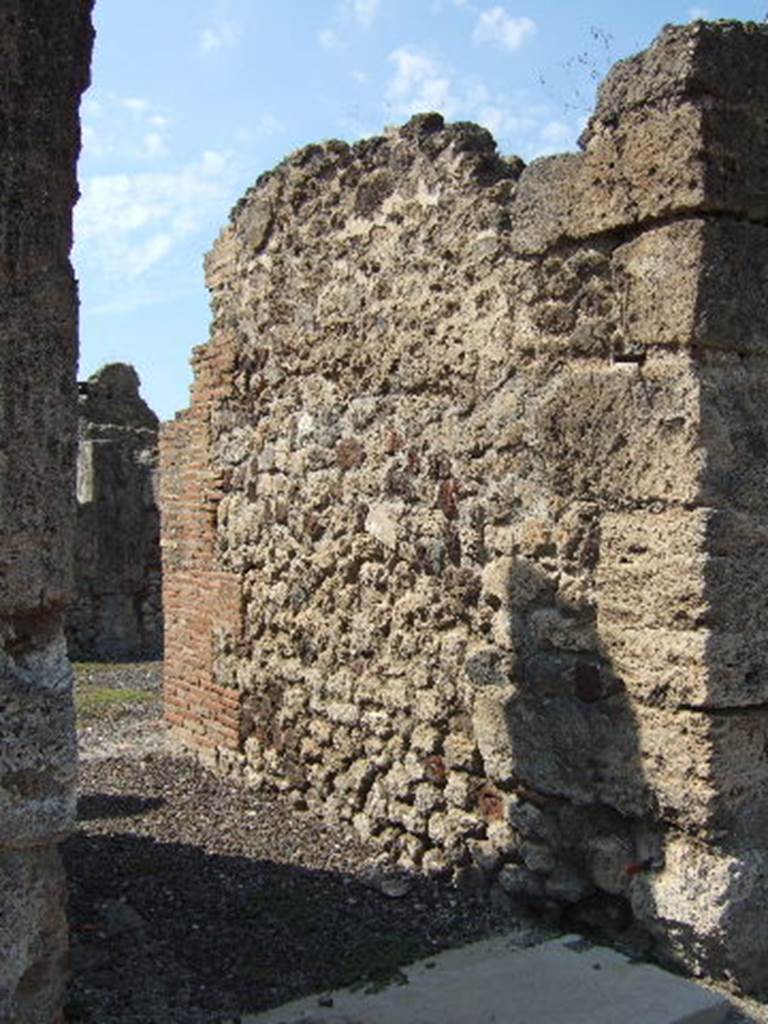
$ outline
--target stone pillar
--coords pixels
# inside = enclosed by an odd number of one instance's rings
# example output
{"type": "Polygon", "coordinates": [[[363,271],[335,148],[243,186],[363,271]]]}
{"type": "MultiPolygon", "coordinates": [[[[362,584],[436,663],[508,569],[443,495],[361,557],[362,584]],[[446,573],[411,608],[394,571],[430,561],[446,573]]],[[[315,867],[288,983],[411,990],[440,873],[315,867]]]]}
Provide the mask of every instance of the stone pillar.
{"type": "Polygon", "coordinates": [[[139,377],[131,365],[110,363],[79,385],[76,549],[75,568],[77,600],[67,613],[66,632],[69,655],[73,660],[158,658],[162,656],[162,621],[158,491],[158,419],[139,394],[139,377]]]}
{"type": "Polygon", "coordinates": [[[71,683],[62,626],[63,609],[73,596],[72,563],[76,429],[77,290],[70,262],[72,208],[77,198],[76,163],[80,145],[78,111],[80,95],[88,83],[92,35],[89,0],[4,0],[0,8],[0,59],[3,69],[0,107],[3,166],[0,182],[0,450],[0,834],[0,1019],[24,1024],[51,1022],[62,1000],[66,957],[65,885],[56,845],[72,826],[75,809],[76,748],[71,683]]]}

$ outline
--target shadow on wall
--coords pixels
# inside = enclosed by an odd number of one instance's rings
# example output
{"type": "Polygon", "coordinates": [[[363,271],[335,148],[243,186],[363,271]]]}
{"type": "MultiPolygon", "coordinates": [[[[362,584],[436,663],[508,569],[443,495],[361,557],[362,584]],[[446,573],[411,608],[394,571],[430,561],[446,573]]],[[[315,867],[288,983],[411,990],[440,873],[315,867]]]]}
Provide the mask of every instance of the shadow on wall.
{"type": "MultiPolygon", "coordinates": [[[[643,772],[638,723],[626,690],[599,638],[596,609],[592,600],[568,599],[557,590],[557,579],[533,562],[519,557],[509,566],[507,585],[509,665],[497,664],[476,696],[474,721],[486,771],[493,781],[513,788],[518,800],[509,811],[511,823],[521,837],[516,866],[505,867],[503,885],[507,893],[541,907],[566,906],[565,918],[570,926],[625,932],[633,923],[631,895],[635,877],[663,867],[662,837],[654,822],[654,798],[643,772]]],[[[584,532],[585,556],[596,562],[601,541],[594,519],[584,532]]]]}
{"type": "MultiPolygon", "coordinates": [[[[679,603],[677,638],[653,638],[653,617],[671,621],[650,584],[642,594],[635,586],[644,559],[653,560],[658,575],[677,574],[679,588],[692,588],[682,562],[692,554],[664,521],[669,512],[655,513],[655,533],[669,544],[666,560],[659,561],[647,534],[648,512],[639,509],[634,533],[623,516],[620,537],[609,513],[601,529],[594,521],[588,533],[595,570],[597,604],[566,599],[546,571],[521,558],[512,563],[507,581],[512,686],[489,686],[476,697],[478,736],[488,775],[495,780],[512,780],[519,799],[509,816],[523,837],[516,867],[505,869],[504,889],[535,906],[568,905],[563,917],[569,926],[621,934],[669,964],[727,977],[737,970],[743,983],[759,986],[765,953],[760,935],[765,898],[765,824],[758,824],[766,801],[759,783],[765,756],[765,707],[711,709],[717,682],[735,668],[735,691],[745,695],[739,658],[722,657],[728,634],[693,629],[679,603]],[[676,677],[688,695],[697,676],[702,680],[701,707],[687,704],[673,690],[676,677]],[[601,550],[624,562],[626,576],[616,578],[615,563],[601,573],[601,550]],[[634,628],[623,624],[619,634],[611,628],[629,598],[634,628]],[[692,647],[705,655],[698,667],[690,656],[687,666],[679,651],[692,647]],[[744,802],[752,801],[757,819],[745,817],[744,802]]],[[[734,604],[724,598],[723,586],[744,585],[744,559],[739,557],[736,572],[719,557],[711,561],[707,581],[708,614],[697,625],[714,625],[734,604]]],[[[706,509],[708,543],[724,525],[706,509]]],[[[668,600],[675,601],[675,588],[666,587],[668,600]]]]}

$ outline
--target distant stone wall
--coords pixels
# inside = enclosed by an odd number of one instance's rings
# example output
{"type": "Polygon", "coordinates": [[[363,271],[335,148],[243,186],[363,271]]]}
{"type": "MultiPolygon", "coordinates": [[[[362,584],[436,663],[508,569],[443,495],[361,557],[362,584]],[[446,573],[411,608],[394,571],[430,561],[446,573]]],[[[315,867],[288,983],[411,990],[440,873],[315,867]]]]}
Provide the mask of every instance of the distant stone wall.
{"type": "Polygon", "coordinates": [[[78,440],[77,495],[78,507],[75,552],[77,602],[68,612],[66,630],[69,653],[74,659],[120,659],[159,657],[162,653],[162,612],[157,469],[158,419],[139,395],[139,378],[132,366],[111,363],[80,385],[78,440]]]}
{"type": "Polygon", "coordinates": [[[74,499],[76,417],[77,289],[69,259],[72,209],[77,197],[76,164],[79,148],[78,103],[88,79],[92,33],[89,0],[7,0],[0,6],[0,134],[2,157],[0,184],[0,488],[0,902],[0,1020],[17,1024],[49,1024],[59,1012],[66,973],[65,883],[56,844],[72,827],[75,809],[76,741],[69,666],[62,628],[64,607],[73,597],[72,552],[75,510],[74,499]]]}
{"type": "Polygon", "coordinates": [[[210,343],[196,351],[193,403],[162,435],[166,638],[166,709],[177,740],[253,783],[286,791],[296,802],[348,820],[405,868],[454,871],[540,908],[562,907],[568,921],[644,931],[659,956],[759,987],[768,983],[766,808],[768,773],[766,494],[768,305],[768,27],[735,23],[667,28],[649,51],[617,65],[603,86],[580,153],[523,163],[499,157],[486,130],[424,114],[384,137],[307,147],[261,178],[237,206],[206,263],[214,314],[210,343]]]}

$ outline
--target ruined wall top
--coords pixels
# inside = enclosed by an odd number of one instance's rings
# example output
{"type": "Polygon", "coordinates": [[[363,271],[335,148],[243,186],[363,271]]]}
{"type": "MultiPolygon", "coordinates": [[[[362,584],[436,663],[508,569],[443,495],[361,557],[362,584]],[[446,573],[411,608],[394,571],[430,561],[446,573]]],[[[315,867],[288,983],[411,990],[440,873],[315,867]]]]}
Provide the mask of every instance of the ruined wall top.
{"type": "Polygon", "coordinates": [[[142,428],[156,431],[160,422],[139,393],[140,379],[135,369],[130,364],[114,363],[103,367],[79,385],[80,392],[78,406],[79,417],[89,423],[142,428]]]}
{"type": "Polygon", "coordinates": [[[489,133],[475,125],[456,124],[446,128],[438,114],[419,115],[397,132],[364,140],[353,147],[337,140],[299,150],[258,180],[233,210],[231,221],[256,253],[265,248],[275,226],[274,211],[286,187],[294,185],[284,204],[303,217],[312,191],[308,183],[338,178],[346,190],[353,177],[360,177],[352,211],[367,218],[383,203],[407,169],[420,162],[439,160],[445,188],[458,176],[486,187],[520,181],[503,192],[507,207],[505,231],[516,252],[537,252],[564,239],[580,239],[662,218],[712,211],[735,213],[758,221],[768,218],[768,131],[763,113],[768,94],[768,83],[760,72],[768,60],[768,26],[739,22],[697,23],[667,27],[647,51],[618,63],[600,88],[597,107],[581,139],[582,153],[538,159],[526,168],[518,158],[501,158],[489,133]]]}
{"type": "MultiPolygon", "coordinates": [[[[682,26],[667,25],[648,49],[616,63],[599,88],[596,111],[589,125],[609,121],[620,113],[650,105],[658,106],[683,98],[695,101],[714,98],[742,105],[767,100],[768,88],[764,72],[768,51],[768,24],[723,20],[715,22],[699,21],[682,26]]],[[[590,127],[583,141],[588,141],[590,127]]]]}

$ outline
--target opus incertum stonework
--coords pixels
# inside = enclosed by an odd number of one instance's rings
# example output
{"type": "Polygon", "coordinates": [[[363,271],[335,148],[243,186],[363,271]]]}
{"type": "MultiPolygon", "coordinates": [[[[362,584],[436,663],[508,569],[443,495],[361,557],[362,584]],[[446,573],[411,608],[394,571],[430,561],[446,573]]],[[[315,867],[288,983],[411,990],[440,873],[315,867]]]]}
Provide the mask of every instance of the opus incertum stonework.
{"type": "Polygon", "coordinates": [[[578,153],[523,162],[500,157],[488,131],[427,113],[377,139],[306,147],[263,176],[238,204],[206,261],[214,315],[209,343],[195,350],[193,402],[161,435],[167,714],[177,741],[254,785],[276,788],[353,825],[407,869],[475,874],[527,904],[626,923],[647,932],[657,956],[759,988],[768,982],[768,605],[768,405],[768,26],[699,23],[665,29],[649,50],[616,66],[604,84],[578,153]]]}
{"type": "Polygon", "coordinates": [[[162,618],[158,491],[158,419],[139,394],[139,378],[132,365],[111,363],[78,385],[77,523],[75,541],[75,578],[77,599],[65,619],[69,656],[76,660],[160,658],[162,654],[162,618]]]}

